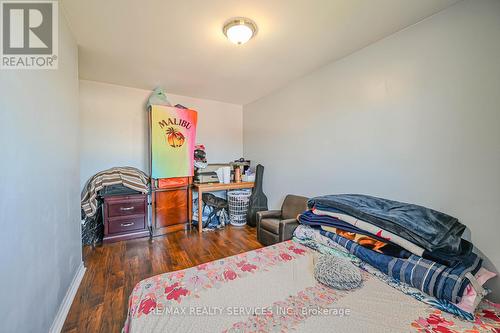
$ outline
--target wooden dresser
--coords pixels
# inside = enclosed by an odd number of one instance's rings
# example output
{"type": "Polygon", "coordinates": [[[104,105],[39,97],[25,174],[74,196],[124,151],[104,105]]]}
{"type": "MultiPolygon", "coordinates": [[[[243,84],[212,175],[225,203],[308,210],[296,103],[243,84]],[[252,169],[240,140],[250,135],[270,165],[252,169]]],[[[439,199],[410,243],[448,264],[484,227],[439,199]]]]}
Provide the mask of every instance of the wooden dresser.
{"type": "Polygon", "coordinates": [[[158,182],[157,186],[153,186],[152,197],[152,223],[153,233],[155,236],[164,234],[175,231],[189,228],[192,215],[192,177],[181,177],[166,179],[162,182],[158,182]]]}
{"type": "Polygon", "coordinates": [[[105,243],[130,239],[149,236],[148,223],[147,194],[131,194],[129,195],[117,195],[104,197],[103,208],[104,236],[103,240],[105,243]]]}

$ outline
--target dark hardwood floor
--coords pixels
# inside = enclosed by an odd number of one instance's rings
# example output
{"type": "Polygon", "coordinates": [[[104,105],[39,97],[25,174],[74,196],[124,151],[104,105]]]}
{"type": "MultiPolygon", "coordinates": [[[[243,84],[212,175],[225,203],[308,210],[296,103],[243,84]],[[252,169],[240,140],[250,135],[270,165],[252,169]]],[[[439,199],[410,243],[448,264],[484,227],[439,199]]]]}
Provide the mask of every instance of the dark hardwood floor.
{"type": "Polygon", "coordinates": [[[206,232],[199,236],[195,230],[187,231],[180,231],[154,238],[152,244],[147,238],[107,244],[94,248],[85,246],[83,254],[87,270],[71,307],[62,331],[67,332],[120,332],[126,317],[128,298],[134,286],[141,280],[154,275],[195,266],[203,263],[262,247],[256,238],[256,229],[248,226],[238,228],[229,226],[222,230],[206,232]]]}

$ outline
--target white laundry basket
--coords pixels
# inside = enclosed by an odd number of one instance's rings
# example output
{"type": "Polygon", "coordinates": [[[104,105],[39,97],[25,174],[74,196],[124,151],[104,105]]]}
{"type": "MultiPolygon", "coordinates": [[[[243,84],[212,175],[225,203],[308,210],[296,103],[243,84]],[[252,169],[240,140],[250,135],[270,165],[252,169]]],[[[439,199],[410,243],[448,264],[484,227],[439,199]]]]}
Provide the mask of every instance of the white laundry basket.
{"type": "Polygon", "coordinates": [[[251,195],[251,191],[247,190],[235,190],[231,191],[228,191],[228,200],[229,216],[231,225],[236,226],[244,226],[247,222],[247,213],[249,204],[249,200],[251,195]]]}

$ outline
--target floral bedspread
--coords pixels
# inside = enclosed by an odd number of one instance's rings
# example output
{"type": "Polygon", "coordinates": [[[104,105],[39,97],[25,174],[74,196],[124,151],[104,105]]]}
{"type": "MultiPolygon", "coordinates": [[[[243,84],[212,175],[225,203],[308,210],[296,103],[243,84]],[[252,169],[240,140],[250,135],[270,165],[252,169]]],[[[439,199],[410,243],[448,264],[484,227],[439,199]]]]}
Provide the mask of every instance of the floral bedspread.
{"type": "Polygon", "coordinates": [[[500,332],[500,310],[496,304],[485,302],[481,304],[474,322],[467,322],[435,309],[391,287],[363,271],[363,286],[359,289],[348,291],[335,290],[317,283],[313,275],[313,268],[318,252],[292,241],[282,243],[218,260],[187,269],[154,276],[137,283],[129,299],[128,316],[123,329],[123,333],[148,332],[285,332],[290,330],[307,332],[314,331],[345,331],[396,332],[406,331],[425,332],[500,332]]]}

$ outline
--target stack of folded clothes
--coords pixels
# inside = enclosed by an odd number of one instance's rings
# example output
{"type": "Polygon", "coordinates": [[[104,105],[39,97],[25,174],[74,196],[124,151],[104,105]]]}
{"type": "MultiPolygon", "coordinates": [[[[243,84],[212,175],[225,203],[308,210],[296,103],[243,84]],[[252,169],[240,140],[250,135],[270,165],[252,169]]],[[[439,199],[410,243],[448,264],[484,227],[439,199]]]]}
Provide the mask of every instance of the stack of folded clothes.
{"type": "Polygon", "coordinates": [[[421,291],[433,299],[428,303],[438,303],[443,310],[457,314],[467,319],[472,319],[474,310],[487,292],[481,285],[496,275],[481,267],[482,259],[472,251],[473,245],[460,237],[466,228],[457,219],[446,214],[420,206],[365,195],[346,194],[322,196],[310,199],[308,203],[309,210],[299,216],[299,223],[314,228],[317,235],[311,236],[306,227],[299,227],[295,233],[295,237],[307,245],[311,245],[306,240],[313,238],[327,246],[333,244],[338,248],[354,256],[361,262],[371,269],[375,268],[383,274],[386,279],[408,286],[416,291],[421,291]]]}

